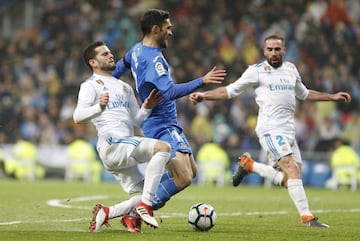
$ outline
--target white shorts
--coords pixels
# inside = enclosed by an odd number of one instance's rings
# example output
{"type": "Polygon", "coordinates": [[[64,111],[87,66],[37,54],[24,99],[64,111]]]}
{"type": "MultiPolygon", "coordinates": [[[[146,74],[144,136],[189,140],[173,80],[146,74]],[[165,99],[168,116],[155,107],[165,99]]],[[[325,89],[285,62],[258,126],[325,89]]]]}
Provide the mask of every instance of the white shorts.
{"type": "Polygon", "coordinates": [[[278,160],[282,159],[281,158],[290,154],[293,154],[296,162],[298,163],[302,163],[302,161],[300,151],[296,141],[295,136],[292,135],[268,133],[262,136],[259,140],[260,143],[262,147],[265,151],[270,165],[276,165],[278,160]]]}
{"type": "Polygon", "coordinates": [[[115,140],[110,138],[105,139],[100,137],[97,144],[97,149],[100,157],[106,170],[113,174],[118,183],[122,186],[125,191],[130,194],[135,193],[142,192],[143,188],[144,174],[139,170],[138,166],[142,163],[146,163],[150,161],[153,155],[154,144],[158,141],[155,139],[135,136],[115,140]]]}

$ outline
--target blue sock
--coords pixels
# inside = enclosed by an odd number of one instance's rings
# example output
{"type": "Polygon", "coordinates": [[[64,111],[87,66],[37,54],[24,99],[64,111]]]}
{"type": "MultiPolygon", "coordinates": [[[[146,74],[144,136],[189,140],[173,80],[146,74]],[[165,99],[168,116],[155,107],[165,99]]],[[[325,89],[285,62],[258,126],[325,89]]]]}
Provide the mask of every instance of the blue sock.
{"type": "Polygon", "coordinates": [[[157,192],[154,199],[152,203],[152,207],[154,211],[164,206],[167,201],[174,195],[179,192],[179,190],[174,182],[174,181],[169,172],[165,172],[162,176],[157,192]]]}

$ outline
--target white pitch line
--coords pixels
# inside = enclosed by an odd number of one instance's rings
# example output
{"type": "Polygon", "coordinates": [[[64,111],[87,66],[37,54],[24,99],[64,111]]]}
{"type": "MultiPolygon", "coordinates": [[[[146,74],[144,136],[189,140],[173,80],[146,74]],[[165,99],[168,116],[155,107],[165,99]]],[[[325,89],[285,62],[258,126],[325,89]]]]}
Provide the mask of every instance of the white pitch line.
{"type": "MultiPolygon", "coordinates": [[[[75,198],[59,199],[53,199],[46,201],[47,205],[54,207],[63,208],[86,209],[90,208],[86,206],[78,206],[70,205],[69,202],[81,202],[94,200],[98,200],[109,199],[109,196],[87,196],[75,198]]],[[[294,212],[284,211],[254,211],[252,212],[244,212],[222,213],[218,213],[218,216],[248,216],[269,215],[284,215],[289,214],[294,212]]],[[[88,221],[88,218],[76,218],[78,219],[58,220],[41,220],[23,221],[15,220],[17,221],[0,222],[0,225],[10,225],[32,223],[38,223],[61,222],[79,222],[88,221]]],[[[360,209],[338,209],[334,210],[313,210],[314,213],[355,213],[360,212],[360,209]]],[[[156,215],[160,218],[187,217],[187,213],[168,213],[159,211],[156,215]]]]}
{"type": "MultiPolygon", "coordinates": [[[[0,222],[0,225],[13,225],[17,224],[38,223],[55,223],[64,222],[62,223],[71,222],[82,222],[87,221],[90,219],[88,218],[76,218],[78,219],[56,220],[46,220],[20,221],[16,221],[0,222]]],[[[258,211],[260,212],[246,212],[224,213],[219,213],[218,216],[224,216],[222,217],[233,216],[248,216],[269,215],[285,215],[294,212],[282,211],[262,212],[258,211]]],[[[353,213],[360,212],[360,209],[342,209],[338,210],[315,210],[312,212],[317,213],[335,213],[333,212],[340,213],[353,213]]],[[[162,213],[160,212],[156,215],[160,218],[166,218],[183,217],[187,217],[187,213],[162,213]]],[[[63,206],[59,206],[57,207],[61,207],[63,206]]]]}
{"type": "Polygon", "coordinates": [[[104,196],[104,195],[102,196],[96,196],[80,197],[76,198],[58,199],[51,199],[46,202],[49,206],[63,208],[67,208],[84,209],[88,209],[88,207],[80,206],[75,206],[68,204],[63,204],[65,203],[74,202],[78,202],[95,200],[99,200],[108,199],[108,196],[104,196]]]}
{"type": "MultiPolygon", "coordinates": [[[[245,216],[272,215],[285,215],[293,213],[296,211],[255,211],[253,212],[243,212],[223,213],[218,213],[218,216],[245,216]]],[[[313,213],[355,213],[360,212],[360,209],[338,209],[334,210],[312,210],[313,213]]],[[[182,217],[186,217],[187,215],[188,214],[180,213],[162,213],[160,212],[156,215],[162,218],[182,217]]]]}
{"type": "MultiPolygon", "coordinates": [[[[56,199],[48,200],[47,203],[50,206],[64,208],[89,209],[87,208],[89,207],[81,206],[75,206],[68,204],[62,204],[65,202],[79,202],[95,200],[100,200],[107,199],[110,197],[108,196],[103,195],[101,196],[87,196],[69,199],[56,199]]],[[[245,216],[268,215],[285,215],[290,213],[292,212],[284,211],[256,211],[252,212],[242,212],[224,213],[220,213],[217,215],[222,216],[245,216]]],[[[347,212],[360,212],[360,209],[338,209],[334,210],[315,210],[312,212],[317,213],[327,213],[334,212],[338,213],[347,212]]],[[[158,216],[160,216],[163,218],[182,217],[186,217],[188,213],[163,213],[159,210],[158,216]]]]}
{"type": "Polygon", "coordinates": [[[8,225],[23,224],[27,224],[32,223],[30,224],[37,223],[55,223],[64,222],[62,223],[71,222],[80,222],[87,221],[90,219],[88,218],[77,218],[77,219],[59,220],[37,220],[19,221],[14,221],[4,222],[0,222],[0,226],[3,225],[8,225]]]}

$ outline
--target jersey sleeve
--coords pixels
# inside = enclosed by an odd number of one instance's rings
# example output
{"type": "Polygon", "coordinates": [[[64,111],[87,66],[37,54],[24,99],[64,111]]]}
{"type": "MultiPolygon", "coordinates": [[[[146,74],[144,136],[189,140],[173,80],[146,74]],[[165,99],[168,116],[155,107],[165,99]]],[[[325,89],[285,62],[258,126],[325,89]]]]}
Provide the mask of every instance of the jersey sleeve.
{"type": "Polygon", "coordinates": [[[130,57],[130,52],[127,52],[125,56],[119,60],[116,64],[116,68],[115,69],[112,73],[112,76],[116,77],[114,78],[119,78],[130,69],[130,62],[129,55],[130,57]]]}
{"type": "Polygon", "coordinates": [[[188,82],[179,84],[175,84],[169,72],[168,66],[166,62],[163,58],[159,58],[154,64],[154,66],[150,67],[152,69],[146,77],[147,81],[152,83],[156,88],[156,89],[160,91],[164,98],[164,99],[173,100],[187,95],[203,85],[203,82],[201,78],[198,78],[188,82]]]}
{"type": "Polygon", "coordinates": [[[86,82],[85,82],[81,84],[78,96],[78,102],[73,114],[73,119],[75,123],[81,123],[91,119],[99,115],[102,111],[100,106],[97,100],[97,94],[95,89],[90,83],[86,82]]]}
{"type": "Polygon", "coordinates": [[[296,98],[300,99],[301,100],[305,100],[307,97],[309,93],[309,91],[303,83],[300,75],[296,67],[294,65],[293,67],[296,78],[295,88],[295,92],[296,98]]]}
{"type": "Polygon", "coordinates": [[[257,69],[253,66],[249,66],[242,75],[242,76],[232,83],[225,87],[227,92],[228,98],[232,98],[241,94],[247,89],[255,86],[259,84],[257,69]]]}

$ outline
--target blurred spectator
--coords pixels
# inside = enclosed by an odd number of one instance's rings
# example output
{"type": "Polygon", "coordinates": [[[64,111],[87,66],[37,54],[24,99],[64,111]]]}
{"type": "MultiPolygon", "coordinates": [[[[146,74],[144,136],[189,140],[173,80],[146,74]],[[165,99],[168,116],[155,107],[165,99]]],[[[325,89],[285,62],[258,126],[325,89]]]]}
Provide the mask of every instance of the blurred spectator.
{"type": "Polygon", "coordinates": [[[68,147],[69,162],[65,172],[65,179],[68,181],[80,180],[95,183],[99,183],[101,180],[101,176],[103,167],[101,162],[97,158],[97,154],[93,146],[86,141],[82,139],[76,139],[70,143],[68,147]]]}
{"type": "Polygon", "coordinates": [[[239,130],[240,129],[245,125],[247,117],[248,111],[247,113],[246,107],[244,103],[243,99],[239,98],[235,98],[233,102],[231,104],[229,112],[229,123],[235,130],[239,130]]]}
{"type": "Polygon", "coordinates": [[[19,180],[25,180],[32,181],[36,179],[42,179],[45,175],[45,169],[38,164],[38,158],[37,147],[31,142],[25,139],[21,139],[14,145],[13,152],[11,157],[5,160],[5,172],[7,176],[15,178],[19,180]]]}
{"type": "Polygon", "coordinates": [[[345,5],[346,1],[344,0],[329,0],[328,3],[327,7],[324,12],[322,16],[320,17],[320,21],[324,24],[329,25],[333,27],[337,25],[339,22],[343,23],[347,26],[350,26],[351,24],[345,5]]]}
{"type": "Polygon", "coordinates": [[[198,182],[203,185],[208,182],[216,183],[216,185],[223,186],[226,180],[230,179],[230,160],[226,152],[218,143],[209,142],[204,144],[200,147],[196,156],[196,160],[199,166],[199,173],[198,182]]]}
{"type": "Polygon", "coordinates": [[[315,21],[316,25],[319,25],[321,19],[328,7],[327,0],[315,0],[311,2],[310,1],[309,6],[306,12],[307,13],[309,18],[313,19],[315,21]]]}
{"type": "Polygon", "coordinates": [[[237,50],[231,38],[229,37],[231,36],[225,35],[221,40],[218,47],[219,55],[219,56],[224,63],[225,61],[225,64],[230,64],[234,59],[238,53],[237,54],[237,50]]]}
{"type": "Polygon", "coordinates": [[[358,182],[360,182],[360,159],[358,155],[355,151],[349,144],[349,142],[345,140],[337,139],[334,144],[334,150],[331,156],[330,163],[331,168],[333,173],[333,175],[330,180],[327,181],[327,186],[335,189],[340,185],[350,185],[355,190],[358,182]]]}
{"type": "Polygon", "coordinates": [[[351,22],[355,23],[359,22],[360,18],[360,4],[359,0],[347,0],[346,2],[345,0],[345,4],[346,10],[347,12],[351,22]]]}
{"type": "Polygon", "coordinates": [[[332,146],[334,145],[334,141],[339,138],[340,138],[341,134],[341,130],[340,129],[334,120],[334,119],[328,116],[324,116],[322,121],[318,128],[318,143],[316,144],[315,151],[324,151],[322,152],[330,151],[332,146]]]}
{"type": "Polygon", "coordinates": [[[209,115],[209,110],[207,105],[206,104],[196,105],[196,111],[197,115],[194,117],[191,123],[191,131],[190,136],[194,139],[195,139],[199,146],[207,142],[212,140],[213,132],[212,128],[212,124],[209,115]]]}
{"type": "Polygon", "coordinates": [[[220,113],[216,113],[212,120],[213,126],[213,138],[212,138],[214,142],[221,145],[224,144],[231,135],[233,130],[232,129],[228,124],[226,120],[224,115],[220,113]]]}
{"type": "Polygon", "coordinates": [[[355,150],[360,154],[360,109],[353,111],[351,116],[347,123],[346,123],[344,127],[344,132],[343,130],[342,134],[341,138],[350,141],[350,143],[355,150]]]}
{"type": "Polygon", "coordinates": [[[309,102],[305,102],[301,105],[297,105],[300,107],[295,110],[295,128],[298,144],[300,149],[309,149],[308,147],[313,143],[310,143],[314,136],[313,133],[313,128],[314,124],[310,114],[309,116],[306,109],[310,107],[309,102]]]}

